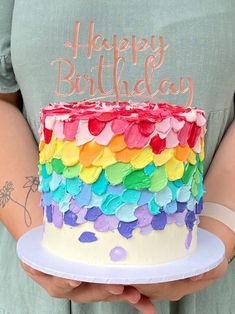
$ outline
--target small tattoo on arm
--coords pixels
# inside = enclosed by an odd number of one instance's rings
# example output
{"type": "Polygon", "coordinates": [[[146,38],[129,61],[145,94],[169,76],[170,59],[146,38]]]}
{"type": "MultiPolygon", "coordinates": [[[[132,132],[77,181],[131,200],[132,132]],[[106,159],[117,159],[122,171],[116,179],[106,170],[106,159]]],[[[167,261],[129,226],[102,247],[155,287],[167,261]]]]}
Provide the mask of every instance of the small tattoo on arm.
{"type": "Polygon", "coordinates": [[[23,189],[27,190],[27,191],[24,203],[22,204],[17,201],[13,198],[12,193],[15,189],[12,181],[6,181],[4,186],[0,190],[0,207],[3,208],[5,207],[7,203],[11,201],[18,205],[24,209],[24,220],[27,227],[30,227],[32,223],[32,219],[30,215],[29,211],[27,208],[27,204],[30,194],[37,191],[38,189],[39,182],[39,178],[34,176],[27,176],[26,178],[26,182],[23,186],[23,189]]]}

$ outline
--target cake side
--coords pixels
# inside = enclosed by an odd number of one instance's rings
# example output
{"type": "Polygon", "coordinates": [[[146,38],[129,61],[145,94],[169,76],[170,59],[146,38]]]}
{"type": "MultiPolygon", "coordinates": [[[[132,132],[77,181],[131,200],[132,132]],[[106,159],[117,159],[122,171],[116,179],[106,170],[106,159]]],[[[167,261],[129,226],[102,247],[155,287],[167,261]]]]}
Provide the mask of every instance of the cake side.
{"type": "Polygon", "coordinates": [[[76,259],[89,263],[147,264],[168,262],[183,257],[191,253],[196,247],[197,215],[202,211],[203,181],[204,140],[206,122],[204,112],[199,109],[184,108],[167,104],[160,104],[123,102],[118,105],[108,102],[86,102],[77,104],[55,104],[41,110],[41,133],[39,170],[45,228],[43,243],[45,247],[57,254],[69,259],[76,259]]]}
{"type": "Polygon", "coordinates": [[[118,229],[111,232],[100,232],[94,229],[94,225],[90,222],[79,226],[79,230],[66,225],[61,228],[56,228],[53,223],[45,223],[45,235],[43,245],[55,255],[68,258],[74,261],[78,261],[82,263],[106,265],[112,262],[118,263],[122,265],[133,265],[131,266],[160,264],[186,257],[196,249],[197,241],[197,226],[194,227],[192,233],[192,241],[188,249],[185,245],[185,240],[188,236],[188,230],[185,225],[180,227],[173,223],[166,226],[164,230],[160,232],[150,232],[145,234],[140,233],[138,229],[134,230],[130,239],[120,236],[118,229]],[[82,244],[77,240],[83,232],[87,231],[95,233],[98,241],[82,244]]]}

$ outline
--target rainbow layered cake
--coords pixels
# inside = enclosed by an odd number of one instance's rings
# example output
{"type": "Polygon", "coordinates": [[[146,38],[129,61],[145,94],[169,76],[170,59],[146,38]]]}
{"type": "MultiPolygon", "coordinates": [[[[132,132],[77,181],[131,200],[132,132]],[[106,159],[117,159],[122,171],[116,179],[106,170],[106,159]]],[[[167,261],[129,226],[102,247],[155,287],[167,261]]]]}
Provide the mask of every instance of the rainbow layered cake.
{"type": "Polygon", "coordinates": [[[188,256],[196,249],[198,216],[202,210],[203,184],[204,138],[206,130],[206,121],[204,111],[194,108],[185,108],[168,104],[121,102],[97,102],[85,101],[78,103],[64,103],[52,104],[41,110],[39,173],[40,177],[41,205],[44,211],[44,227],[43,246],[53,253],[68,260],[73,260],[88,264],[100,264],[147,265],[170,262],[188,256]]]}

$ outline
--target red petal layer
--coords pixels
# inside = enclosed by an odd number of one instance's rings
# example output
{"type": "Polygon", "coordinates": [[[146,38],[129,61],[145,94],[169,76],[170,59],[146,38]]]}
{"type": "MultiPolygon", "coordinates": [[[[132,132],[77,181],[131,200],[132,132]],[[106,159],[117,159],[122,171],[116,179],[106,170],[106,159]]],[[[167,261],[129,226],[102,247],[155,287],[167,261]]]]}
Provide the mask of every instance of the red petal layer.
{"type": "Polygon", "coordinates": [[[201,128],[195,123],[193,123],[190,134],[188,140],[188,145],[192,148],[194,147],[201,132],[201,128]]]}
{"type": "Polygon", "coordinates": [[[116,112],[105,112],[103,113],[98,116],[97,117],[97,118],[99,121],[108,122],[114,119],[116,116],[117,115],[116,112]]]}
{"type": "Polygon", "coordinates": [[[90,119],[88,122],[88,128],[90,132],[93,136],[97,136],[102,132],[106,125],[106,122],[101,121],[96,119],[90,119]]]}
{"type": "Polygon", "coordinates": [[[48,144],[50,143],[53,131],[54,130],[50,130],[44,127],[44,135],[45,143],[48,144]]]}
{"type": "Polygon", "coordinates": [[[160,154],[166,147],[166,138],[162,139],[160,138],[158,134],[152,138],[150,142],[150,146],[151,146],[154,153],[156,154],[160,154]]]}
{"type": "Polygon", "coordinates": [[[155,129],[155,124],[145,120],[146,121],[140,121],[139,124],[139,130],[142,135],[146,136],[150,136],[153,132],[155,129]]]}
{"type": "Polygon", "coordinates": [[[185,121],[185,123],[182,129],[179,131],[178,136],[179,141],[181,146],[186,146],[188,142],[188,138],[189,138],[192,127],[192,123],[185,121]]]}

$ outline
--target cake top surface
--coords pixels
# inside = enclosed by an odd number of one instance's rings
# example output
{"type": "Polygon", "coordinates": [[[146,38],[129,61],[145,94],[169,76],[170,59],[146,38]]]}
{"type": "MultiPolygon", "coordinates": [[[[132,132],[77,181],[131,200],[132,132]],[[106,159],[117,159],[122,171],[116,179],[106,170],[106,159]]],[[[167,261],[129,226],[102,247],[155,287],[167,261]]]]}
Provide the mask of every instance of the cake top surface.
{"type": "Polygon", "coordinates": [[[57,103],[51,103],[48,107],[41,109],[41,118],[44,119],[48,116],[53,116],[62,121],[75,120],[73,119],[83,120],[95,118],[101,121],[107,122],[117,118],[123,118],[130,121],[136,121],[147,120],[153,122],[160,122],[170,116],[174,117],[178,120],[186,120],[191,122],[196,121],[198,115],[205,115],[203,110],[196,108],[188,108],[167,103],[162,103],[156,104],[149,102],[143,102],[139,103],[130,101],[125,101],[117,103],[114,101],[82,101],[80,102],[75,102],[67,103],[63,102],[57,103]]]}

